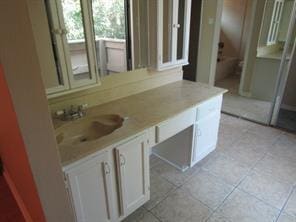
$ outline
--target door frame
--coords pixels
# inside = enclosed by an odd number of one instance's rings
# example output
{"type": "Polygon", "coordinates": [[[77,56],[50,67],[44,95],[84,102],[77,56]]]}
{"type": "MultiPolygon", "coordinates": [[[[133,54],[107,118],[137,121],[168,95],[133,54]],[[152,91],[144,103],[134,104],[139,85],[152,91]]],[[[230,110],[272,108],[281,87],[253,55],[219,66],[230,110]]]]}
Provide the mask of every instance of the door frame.
{"type": "Polygon", "coordinates": [[[284,48],[283,54],[281,59],[280,66],[278,73],[278,76],[276,88],[272,105],[272,108],[270,116],[271,119],[270,124],[274,126],[277,124],[278,116],[279,116],[280,106],[281,106],[287,82],[291,67],[292,62],[295,54],[296,46],[296,41],[294,40],[293,48],[292,50],[291,57],[288,63],[288,68],[286,72],[284,72],[285,70],[286,57],[288,50],[288,48],[292,40],[293,30],[293,29],[296,24],[296,1],[294,1],[294,5],[292,10],[288,29],[287,38],[284,48]]]}

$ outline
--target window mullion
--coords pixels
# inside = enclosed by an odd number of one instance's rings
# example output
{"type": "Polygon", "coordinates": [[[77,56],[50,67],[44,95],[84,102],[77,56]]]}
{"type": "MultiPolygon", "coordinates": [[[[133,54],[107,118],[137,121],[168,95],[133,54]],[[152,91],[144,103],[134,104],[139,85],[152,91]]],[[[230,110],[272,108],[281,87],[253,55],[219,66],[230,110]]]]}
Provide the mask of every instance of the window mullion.
{"type": "Polygon", "coordinates": [[[90,73],[91,75],[91,82],[95,83],[98,82],[98,66],[96,56],[96,47],[94,29],[92,17],[92,9],[91,0],[81,0],[82,12],[83,21],[84,25],[85,33],[85,38],[87,49],[88,60],[90,73]]]}

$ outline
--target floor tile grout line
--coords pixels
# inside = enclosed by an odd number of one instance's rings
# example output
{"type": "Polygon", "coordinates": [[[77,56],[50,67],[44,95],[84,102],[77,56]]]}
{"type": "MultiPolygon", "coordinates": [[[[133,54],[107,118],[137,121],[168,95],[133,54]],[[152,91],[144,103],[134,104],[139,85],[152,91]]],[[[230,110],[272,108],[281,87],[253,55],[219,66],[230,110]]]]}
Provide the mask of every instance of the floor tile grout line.
{"type": "Polygon", "coordinates": [[[162,221],[159,217],[154,214],[153,215],[153,211],[152,213],[151,211],[146,209],[147,211],[148,212],[154,216],[159,222],[163,222],[162,221]]]}
{"type": "Polygon", "coordinates": [[[154,207],[149,210],[145,208],[147,210],[151,212],[152,213],[151,211],[155,208],[165,200],[169,197],[170,193],[172,193],[179,189],[179,187],[175,187],[175,188],[168,192],[166,196],[154,206],[154,207]]]}
{"type": "Polygon", "coordinates": [[[296,189],[295,186],[294,186],[292,190],[291,190],[289,195],[282,208],[281,209],[279,214],[276,220],[276,222],[280,219],[279,218],[284,211],[285,208],[287,204],[293,193],[296,189]]]}
{"type": "MultiPolygon", "coordinates": [[[[163,199],[156,204],[156,205],[152,207],[154,208],[148,209],[144,207],[144,208],[154,216],[161,222],[161,220],[151,211],[155,208],[169,197],[170,194],[177,191],[177,190],[181,190],[187,193],[188,194],[182,187],[191,180],[191,178],[185,181],[179,186],[175,186],[177,185],[173,184],[165,178],[160,175],[156,172],[158,175],[174,186],[174,189],[170,190],[163,199]]],[[[214,210],[202,201],[196,198],[192,197],[194,200],[199,202],[209,209],[212,214],[213,211],[214,210]]],[[[201,171],[201,167],[197,169],[190,177],[196,174],[200,171],[201,171]]],[[[211,214],[205,219],[207,220],[211,214]]],[[[225,183],[224,180],[223,182],[225,183]]]]}
{"type": "Polygon", "coordinates": [[[170,190],[166,193],[165,194],[163,198],[160,198],[162,199],[158,201],[153,207],[149,209],[144,206],[143,207],[147,210],[149,211],[153,209],[168,197],[170,194],[178,189],[178,187],[174,186],[173,189],[170,190]]]}
{"type": "MultiPolygon", "coordinates": [[[[282,208],[282,209],[279,209],[259,198],[239,188],[239,187],[244,180],[254,172],[256,167],[260,162],[261,161],[269,154],[268,149],[267,149],[263,156],[250,168],[246,174],[242,179],[234,188],[224,199],[221,203],[212,213],[208,218],[206,221],[208,221],[213,215],[225,202],[229,197],[235,190],[239,190],[247,194],[252,196],[258,200],[272,207],[277,209],[279,212],[279,213],[276,220],[277,221],[282,212],[283,209],[284,209],[285,205],[289,199],[291,194],[294,189],[293,188],[283,207],[282,208]]],[[[272,144],[273,146],[276,142],[280,137],[279,135],[278,137],[272,144]]]]}
{"type": "Polygon", "coordinates": [[[248,170],[248,174],[247,172],[246,174],[237,185],[235,185],[232,191],[225,197],[221,203],[212,213],[208,218],[206,221],[207,222],[208,222],[210,218],[214,215],[215,211],[216,213],[218,209],[222,206],[232,193],[238,189],[241,190],[238,188],[243,181],[251,174],[251,171],[253,171],[258,162],[262,160],[265,157],[266,153],[264,155],[264,157],[263,157],[255,163],[253,167],[248,170]]]}

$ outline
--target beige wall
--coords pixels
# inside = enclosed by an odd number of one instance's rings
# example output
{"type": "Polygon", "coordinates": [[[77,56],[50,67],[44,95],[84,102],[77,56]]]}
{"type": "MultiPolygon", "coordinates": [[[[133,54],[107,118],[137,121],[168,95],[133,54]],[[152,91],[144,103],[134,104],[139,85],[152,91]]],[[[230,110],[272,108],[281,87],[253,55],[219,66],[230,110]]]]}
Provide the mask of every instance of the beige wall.
{"type": "Polygon", "coordinates": [[[197,81],[207,83],[212,85],[214,84],[216,68],[217,60],[218,44],[220,33],[221,17],[222,13],[223,1],[219,0],[203,0],[202,5],[202,15],[201,24],[200,39],[198,56],[197,75],[197,81]]]}
{"type": "Polygon", "coordinates": [[[45,93],[41,77],[41,70],[32,30],[32,26],[29,15],[27,2],[37,0],[25,0],[21,1],[15,0],[1,1],[0,6],[0,24],[1,28],[0,43],[0,60],[3,65],[7,83],[11,94],[20,129],[25,145],[31,167],[46,218],[47,222],[55,222],[57,221],[70,222],[74,221],[73,214],[69,204],[62,173],[53,128],[50,117],[45,93]]]}
{"type": "Polygon", "coordinates": [[[289,74],[283,98],[282,104],[287,107],[288,105],[288,108],[293,108],[296,112],[296,54],[295,52],[292,58],[292,62],[290,67],[289,74]]]}
{"type": "Polygon", "coordinates": [[[48,26],[48,20],[46,16],[46,11],[44,1],[37,1],[31,0],[33,1],[29,1],[28,8],[30,13],[30,17],[32,22],[33,32],[36,44],[36,48],[41,66],[42,70],[42,77],[46,88],[56,87],[59,86],[59,82],[57,72],[55,68],[53,56],[53,52],[50,39],[50,32],[48,26]]]}
{"type": "Polygon", "coordinates": [[[249,17],[247,18],[248,0],[224,0],[221,24],[221,28],[220,41],[224,42],[225,44],[223,51],[223,55],[234,57],[241,59],[243,59],[244,54],[244,50],[245,36],[248,32],[245,28],[245,23],[247,26],[249,17]]]}
{"type": "Polygon", "coordinates": [[[248,36],[248,40],[246,46],[245,58],[244,59],[245,62],[241,79],[240,90],[240,94],[248,96],[249,95],[250,95],[252,80],[257,53],[257,49],[260,32],[261,24],[263,17],[263,13],[265,4],[265,0],[252,0],[249,7],[251,8],[250,13],[251,19],[250,30],[248,36]]]}

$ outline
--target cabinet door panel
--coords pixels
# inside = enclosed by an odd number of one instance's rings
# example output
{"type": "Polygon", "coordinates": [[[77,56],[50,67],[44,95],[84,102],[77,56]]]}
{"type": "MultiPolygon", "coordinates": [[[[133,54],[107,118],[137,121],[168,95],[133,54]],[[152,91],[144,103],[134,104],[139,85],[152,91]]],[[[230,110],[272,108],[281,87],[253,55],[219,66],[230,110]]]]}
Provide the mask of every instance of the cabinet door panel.
{"type": "Polygon", "coordinates": [[[188,63],[188,52],[189,42],[190,22],[191,0],[158,0],[157,3],[157,29],[156,33],[157,37],[157,69],[162,70],[183,65],[188,63]]]}
{"type": "Polygon", "coordinates": [[[118,169],[119,185],[121,208],[121,212],[122,216],[126,216],[132,212],[139,207],[148,200],[150,196],[149,187],[149,150],[147,146],[147,136],[143,135],[136,138],[126,143],[121,145],[116,148],[116,153],[118,169]]]}
{"type": "Polygon", "coordinates": [[[108,154],[103,154],[74,168],[70,170],[67,174],[68,179],[76,216],[78,222],[93,222],[97,221],[104,222],[108,222],[112,221],[113,214],[112,210],[112,193],[111,189],[112,185],[111,180],[111,171],[109,163],[108,154]]]}
{"type": "Polygon", "coordinates": [[[212,151],[216,148],[217,141],[218,137],[219,124],[220,120],[220,113],[221,112],[217,111],[201,119],[196,123],[195,136],[195,145],[194,149],[193,162],[195,163],[202,159],[212,151]]]}

